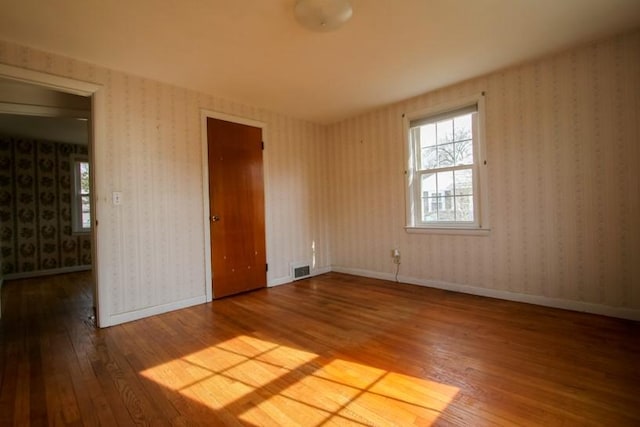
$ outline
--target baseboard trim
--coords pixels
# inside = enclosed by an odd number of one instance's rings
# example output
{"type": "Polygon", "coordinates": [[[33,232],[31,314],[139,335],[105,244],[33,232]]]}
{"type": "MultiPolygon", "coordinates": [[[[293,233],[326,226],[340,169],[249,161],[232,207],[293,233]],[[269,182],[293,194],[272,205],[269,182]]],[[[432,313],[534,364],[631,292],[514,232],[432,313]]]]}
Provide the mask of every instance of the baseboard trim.
{"type": "Polygon", "coordinates": [[[28,272],[16,273],[8,274],[4,276],[4,280],[11,280],[31,278],[38,277],[61,274],[71,273],[83,271],[87,271],[92,269],[92,265],[84,265],[80,266],[64,267],[60,268],[43,270],[28,272]]]}
{"type": "MultiPolygon", "coordinates": [[[[274,287],[286,284],[292,283],[294,281],[293,276],[289,275],[279,278],[273,279],[268,281],[267,287],[274,287]]],[[[328,273],[334,270],[330,267],[319,267],[321,268],[311,269],[311,277],[319,275],[328,273]]]]}
{"type": "Polygon", "coordinates": [[[267,287],[274,287],[279,286],[290,283],[292,281],[291,276],[287,276],[283,277],[269,280],[267,284],[267,287]]]}
{"type": "Polygon", "coordinates": [[[174,302],[150,307],[125,313],[121,313],[109,316],[106,324],[103,322],[99,327],[104,327],[113,326],[124,323],[137,320],[144,318],[169,312],[197,305],[206,303],[206,295],[196,297],[174,302]]]}
{"type": "Polygon", "coordinates": [[[334,272],[359,276],[383,280],[395,281],[395,275],[390,273],[386,273],[369,270],[344,267],[340,266],[333,266],[331,271],[334,272]]]}
{"type": "MultiPolygon", "coordinates": [[[[99,325],[101,327],[107,327],[141,319],[147,317],[165,313],[201,304],[207,303],[206,294],[198,297],[167,304],[150,307],[125,313],[121,313],[109,316],[107,320],[99,325]]],[[[294,280],[289,276],[281,278],[273,279],[268,282],[267,287],[273,287],[290,283],[294,280]]],[[[323,274],[331,271],[331,267],[324,267],[312,270],[312,276],[323,274]]]]}
{"type": "MultiPolygon", "coordinates": [[[[420,279],[406,276],[398,276],[398,282],[408,284],[427,287],[511,301],[569,310],[632,320],[640,322],[640,310],[621,307],[615,307],[592,303],[533,295],[471,286],[447,282],[420,279]]],[[[331,271],[376,279],[395,281],[395,274],[350,268],[340,266],[334,266],[331,271]]]]}

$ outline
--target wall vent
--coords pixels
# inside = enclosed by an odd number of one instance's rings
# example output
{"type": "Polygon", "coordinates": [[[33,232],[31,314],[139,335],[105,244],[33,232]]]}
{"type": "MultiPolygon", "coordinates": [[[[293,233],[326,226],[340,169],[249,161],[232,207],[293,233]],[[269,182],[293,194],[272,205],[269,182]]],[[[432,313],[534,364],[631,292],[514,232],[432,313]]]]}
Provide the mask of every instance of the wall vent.
{"type": "Polygon", "coordinates": [[[306,278],[311,277],[310,270],[310,266],[307,264],[297,264],[291,266],[292,270],[292,276],[294,281],[296,280],[300,280],[306,278]]]}

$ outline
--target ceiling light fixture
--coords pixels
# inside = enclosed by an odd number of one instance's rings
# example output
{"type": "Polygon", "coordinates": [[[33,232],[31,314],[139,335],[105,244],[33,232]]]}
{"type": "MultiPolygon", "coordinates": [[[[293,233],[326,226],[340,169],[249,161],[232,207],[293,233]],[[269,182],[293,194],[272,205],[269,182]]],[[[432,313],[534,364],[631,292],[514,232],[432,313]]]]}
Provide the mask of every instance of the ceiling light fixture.
{"type": "Polygon", "coordinates": [[[313,31],[322,32],[326,32],[336,30],[348,21],[351,17],[353,12],[349,0],[297,0],[294,11],[296,18],[301,25],[313,31]]]}

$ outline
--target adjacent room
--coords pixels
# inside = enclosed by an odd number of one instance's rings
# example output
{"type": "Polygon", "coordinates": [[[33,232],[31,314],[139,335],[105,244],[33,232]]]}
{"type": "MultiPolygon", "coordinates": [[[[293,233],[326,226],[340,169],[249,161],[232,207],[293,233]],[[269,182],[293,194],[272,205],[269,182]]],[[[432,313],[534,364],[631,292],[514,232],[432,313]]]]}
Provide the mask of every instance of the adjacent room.
{"type": "Polygon", "coordinates": [[[490,425],[640,425],[640,176],[635,168],[640,164],[640,2],[636,0],[395,0],[156,1],[0,0],[0,425],[284,425],[467,426],[490,425]]]}

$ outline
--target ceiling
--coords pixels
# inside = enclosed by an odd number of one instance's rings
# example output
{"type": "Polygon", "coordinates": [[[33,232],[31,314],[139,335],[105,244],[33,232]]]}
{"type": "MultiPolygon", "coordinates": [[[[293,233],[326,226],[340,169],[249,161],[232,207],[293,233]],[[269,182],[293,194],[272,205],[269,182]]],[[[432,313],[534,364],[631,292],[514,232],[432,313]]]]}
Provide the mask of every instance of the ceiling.
{"type": "Polygon", "coordinates": [[[91,113],[91,99],[86,97],[64,93],[43,87],[25,83],[0,78],[0,135],[87,145],[89,138],[88,120],[91,113]]]}
{"type": "Polygon", "coordinates": [[[4,135],[39,140],[43,140],[82,145],[87,145],[89,140],[88,122],[86,120],[67,117],[49,117],[26,115],[0,114],[0,135],[4,135]]]}
{"type": "Polygon", "coordinates": [[[640,24],[640,0],[352,0],[353,18],[343,28],[331,33],[312,33],[296,23],[293,14],[294,0],[56,0],[0,0],[0,38],[108,67],[319,123],[331,123],[376,107],[592,40],[637,28],[640,24]]]}

